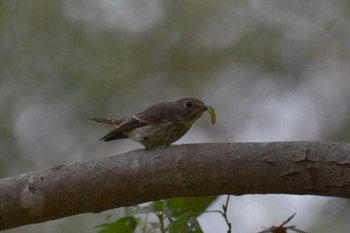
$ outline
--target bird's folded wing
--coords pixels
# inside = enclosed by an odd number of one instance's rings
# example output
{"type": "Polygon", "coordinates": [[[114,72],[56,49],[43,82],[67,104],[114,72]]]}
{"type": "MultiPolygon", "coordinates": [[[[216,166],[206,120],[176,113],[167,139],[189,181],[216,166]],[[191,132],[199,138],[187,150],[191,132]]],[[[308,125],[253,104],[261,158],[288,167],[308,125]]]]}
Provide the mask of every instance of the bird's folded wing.
{"type": "Polygon", "coordinates": [[[120,119],[102,118],[94,118],[88,119],[99,123],[103,123],[115,126],[117,128],[112,131],[99,140],[108,141],[120,139],[127,138],[127,137],[123,132],[129,131],[149,124],[153,124],[160,121],[165,118],[168,112],[164,105],[165,104],[158,104],[148,108],[141,112],[137,113],[131,117],[127,118],[120,119]]]}
{"type": "Polygon", "coordinates": [[[147,122],[142,122],[135,118],[135,117],[132,117],[128,118],[117,126],[117,128],[112,131],[100,139],[100,140],[107,141],[115,140],[124,138],[128,138],[127,137],[123,132],[128,131],[144,126],[148,124],[147,122]]]}
{"type": "Polygon", "coordinates": [[[91,119],[87,119],[98,123],[102,123],[115,126],[116,127],[124,121],[126,120],[125,118],[121,119],[105,118],[89,118],[91,119]]]}

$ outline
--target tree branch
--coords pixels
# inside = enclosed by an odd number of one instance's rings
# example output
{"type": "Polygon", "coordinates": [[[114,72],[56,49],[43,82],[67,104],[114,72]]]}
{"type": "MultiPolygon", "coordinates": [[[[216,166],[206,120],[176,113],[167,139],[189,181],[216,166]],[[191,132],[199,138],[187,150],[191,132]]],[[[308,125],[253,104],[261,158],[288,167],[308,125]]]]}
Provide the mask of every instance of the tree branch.
{"type": "Polygon", "coordinates": [[[127,206],[154,200],[188,196],[231,194],[235,195],[250,194],[282,193],[289,194],[309,194],[350,198],[350,144],[325,142],[271,142],[269,143],[232,143],[210,144],[192,144],[160,148],[149,151],[137,150],[118,155],[85,162],[80,162],[68,165],[61,165],[39,171],[31,172],[11,177],[0,179],[0,230],[6,229],[27,224],[41,222],[86,212],[98,212],[116,207],[127,206]]]}

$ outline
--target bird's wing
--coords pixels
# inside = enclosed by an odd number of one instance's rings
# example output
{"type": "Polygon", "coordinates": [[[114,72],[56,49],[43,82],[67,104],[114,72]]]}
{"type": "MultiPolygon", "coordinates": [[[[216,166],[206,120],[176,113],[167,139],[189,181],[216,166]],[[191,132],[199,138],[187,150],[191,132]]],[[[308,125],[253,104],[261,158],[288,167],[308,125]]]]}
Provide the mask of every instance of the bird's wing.
{"type": "Polygon", "coordinates": [[[169,112],[169,108],[167,107],[168,103],[159,103],[148,108],[141,112],[137,113],[133,116],[134,118],[141,122],[154,123],[160,122],[161,120],[166,118],[168,116],[169,112]]]}
{"type": "Polygon", "coordinates": [[[140,121],[134,117],[132,117],[125,119],[123,122],[116,126],[116,129],[115,129],[100,139],[100,140],[107,141],[115,140],[120,139],[127,138],[127,137],[123,132],[135,129],[139,127],[147,125],[149,123],[140,121]]]}
{"type": "Polygon", "coordinates": [[[95,118],[89,119],[96,122],[103,123],[115,126],[117,128],[112,131],[99,140],[108,141],[126,138],[128,137],[122,132],[128,131],[150,124],[156,123],[160,121],[166,117],[168,113],[167,109],[163,103],[160,104],[157,104],[150,107],[141,112],[135,114],[131,117],[118,120],[109,118],[95,118]]]}
{"type": "Polygon", "coordinates": [[[98,123],[103,123],[108,125],[112,125],[112,126],[116,127],[124,121],[125,121],[125,117],[124,119],[120,119],[104,118],[89,118],[91,119],[87,119],[98,123]]]}

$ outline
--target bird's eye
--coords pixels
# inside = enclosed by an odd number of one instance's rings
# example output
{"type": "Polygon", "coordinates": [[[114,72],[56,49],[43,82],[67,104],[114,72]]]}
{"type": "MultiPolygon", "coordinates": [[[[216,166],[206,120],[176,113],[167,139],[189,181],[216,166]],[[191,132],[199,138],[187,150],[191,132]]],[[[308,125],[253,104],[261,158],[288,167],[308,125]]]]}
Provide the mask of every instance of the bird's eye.
{"type": "Polygon", "coordinates": [[[192,107],[192,102],[188,101],[186,101],[184,105],[185,107],[190,108],[192,107]]]}

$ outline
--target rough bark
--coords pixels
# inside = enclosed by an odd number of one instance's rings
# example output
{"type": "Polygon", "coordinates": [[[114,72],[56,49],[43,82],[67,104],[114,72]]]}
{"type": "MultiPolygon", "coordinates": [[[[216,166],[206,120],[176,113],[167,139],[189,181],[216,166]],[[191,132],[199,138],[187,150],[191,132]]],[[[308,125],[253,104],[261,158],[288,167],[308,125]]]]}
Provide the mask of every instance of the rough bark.
{"type": "Polygon", "coordinates": [[[231,143],[209,144],[192,144],[155,149],[150,151],[137,150],[122,154],[90,161],[52,167],[44,170],[31,172],[11,177],[0,179],[0,230],[33,223],[41,222],[86,212],[98,212],[116,207],[127,206],[154,200],[177,197],[228,194],[236,195],[277,193],[292,194],[309,194],[350,198],[350,144],[344,143],[320,142],[271,142],[269,143],[231,143]]]}

